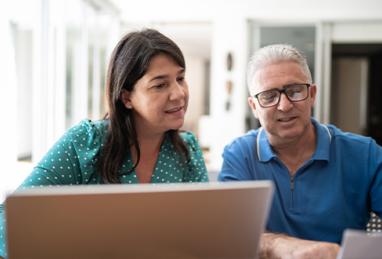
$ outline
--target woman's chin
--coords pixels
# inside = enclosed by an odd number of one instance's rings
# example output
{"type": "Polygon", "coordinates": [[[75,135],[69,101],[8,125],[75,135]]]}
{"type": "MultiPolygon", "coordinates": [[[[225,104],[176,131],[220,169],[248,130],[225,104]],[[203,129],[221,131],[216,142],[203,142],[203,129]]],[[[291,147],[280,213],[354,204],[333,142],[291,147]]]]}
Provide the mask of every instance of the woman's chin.
{"type": "Polygon", "coordinates": [[[183,127],[184,123],[183,120],[182,122],[171,124],[173,125],[169,125],[168,129],[171,130],[178,130],[183,127]]]}

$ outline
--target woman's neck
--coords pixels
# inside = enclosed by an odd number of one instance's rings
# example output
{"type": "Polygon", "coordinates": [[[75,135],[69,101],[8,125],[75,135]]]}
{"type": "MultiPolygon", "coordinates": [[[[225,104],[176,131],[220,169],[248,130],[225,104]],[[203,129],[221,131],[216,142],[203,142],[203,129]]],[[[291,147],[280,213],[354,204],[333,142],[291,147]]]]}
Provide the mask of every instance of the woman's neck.
{"type": "Polygon", "coordinates": [[[141,134],[137,133],[137,137],[139,145],[139,147],[141,155],[143,154],[147,155],[159,152],[161,144],[162,143],[165,136],[165,134],[141,134]]]}
{"type": "MultiPolygon", "coordinates": [[[[154,173],[155,167],[156,162],[159,156],[161,144],[162,144],[165,134],[159,135],[138,135],[138,140],[140,152],[139,162],[136,168],[135,167],[136,174],[140,183],[151,183],[152,174],[154,173]]],[[[135,165],[137,163],[138,157],[135,149],[133,147],[131,150],[132,160],[135,165]]]]}

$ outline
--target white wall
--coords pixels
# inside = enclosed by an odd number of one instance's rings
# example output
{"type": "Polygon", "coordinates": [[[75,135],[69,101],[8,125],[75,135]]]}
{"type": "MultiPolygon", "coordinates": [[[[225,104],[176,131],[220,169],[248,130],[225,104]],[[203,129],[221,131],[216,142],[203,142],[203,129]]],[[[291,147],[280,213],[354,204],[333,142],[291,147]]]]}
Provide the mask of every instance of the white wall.
{"type": "Polygon", "coordinates": [[[245,129],[246,99],[247,95],[247,91],[245,79],[245,72],[248,55],[248,25],[246,19],[237,16],[236,19],[228,19],[222,18],[215,21],[213,38],[212,43],[211,68],[211,122],[209,134],[207,138],[211,139],[211,162],[210,169],[214,171],[219,170],[222,162],[221,154],[225,145],[232,141],[234,137],[238,136],[243,134],[245,129]],[[233,66],[231,71],[227,70],[227,54],[231,52],[233,59],[233,66]],[[226,84],[227,80],[231,80],[233,84],[232,92],[230,97],[226,89],[226,84]],[[231,106],[229,110],[226,109],[226,103],[229,98],[231,102],[231,106]]]}
{"type": "Polygon", "coordinates": [[[15,26],[14,35],[15,33],[15,57],[16,65],[17,93],[17,137],[17,156],[22,158],[30,156],[32,151],[32,131],[31,127],[33,120],[32,115],[32,98],[33,76],[32,78],[33,70],[33,39],[32,30],[20,28],[15,26]]]}
{"type": "Polygon", "coordinates": [[[187,130],[191,131],[197,134],[198,132],[198,124],[199,118],[203,115],[204,103],[203,104],[204,98],[203,99],[204,92],[206,71],[205,70],[205,59],[201,57],[193,56],[189,56],[185,52],[186,68],[186,80],[188,84],[189,88],[189,103],[184,126],[183,128],[187,130]]]}
{"type": "MultiPolygon", "coordinates": [[[[2,168],[0,174],[0,191],[6,190],[7,182],[7,177],[16,162],[17,154],[17,136],[13,133],[17,131],[16,121],[17,113],[16,99],[17,93],[16,69],[14,57],[15,52],[13,44],[11,28],[9,22],[11,18],[9,8],[0,8],[0,35],[2,35],[2,39],[0,41],[0,54],[1,60],[0,65],[1,77],[0,92],[1,90],[0,110],[2,111],[2,115],[0,131],[0,163],[2,168]]],[[[0,202],[3,195],[0,193],[0,202]]]]}

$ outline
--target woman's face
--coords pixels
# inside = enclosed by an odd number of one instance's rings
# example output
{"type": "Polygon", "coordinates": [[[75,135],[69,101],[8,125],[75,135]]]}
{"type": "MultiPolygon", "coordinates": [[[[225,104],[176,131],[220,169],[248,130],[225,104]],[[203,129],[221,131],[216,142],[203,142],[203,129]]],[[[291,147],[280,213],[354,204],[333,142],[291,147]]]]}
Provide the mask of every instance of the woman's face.
{"type": "Polygon", "coordinates": [[[122,100],[126,108],[131,109],[133,114],[136,129],[138,134],[161,134],[172,129],[178,129],[184,124],[184,118],[188,103],[188,86],[185,80],[185,69],[179,66],[170,56],[164,54],[160,54],[153,57],[145,75],[136,82],[133,91],[129,92],[124,90],[122,94],[122,100]]]}

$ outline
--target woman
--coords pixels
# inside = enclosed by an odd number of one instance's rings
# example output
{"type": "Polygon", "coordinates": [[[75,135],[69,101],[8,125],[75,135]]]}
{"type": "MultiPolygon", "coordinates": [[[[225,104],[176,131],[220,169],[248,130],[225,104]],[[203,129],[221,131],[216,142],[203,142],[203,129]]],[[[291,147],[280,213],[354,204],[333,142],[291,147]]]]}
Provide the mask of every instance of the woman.
{"type": "MultiPolygon", "coordinates": [[[[200,148],[193,134],[188,132],[179,133],[179,129],[183,124],[188,102],[188,86],[185,80],[185,62],[181,51],[174,42],[157,31],[148,29],[143,31],[129,33],[120,40],[113,52],[109,65],[106,85],[108,109],[105,119],[98,121],[85,120],[67,131],[65,135],[56,143],[34,169],[30,175],[22,184],[20,188],[53,185],[102,184],[111,183],[161,183],[184,182],[203,182],[208,180],[205,164],[200,148]]],[[[4,230],[0,223],[0,255],[5,254],[4,230]]]]}

